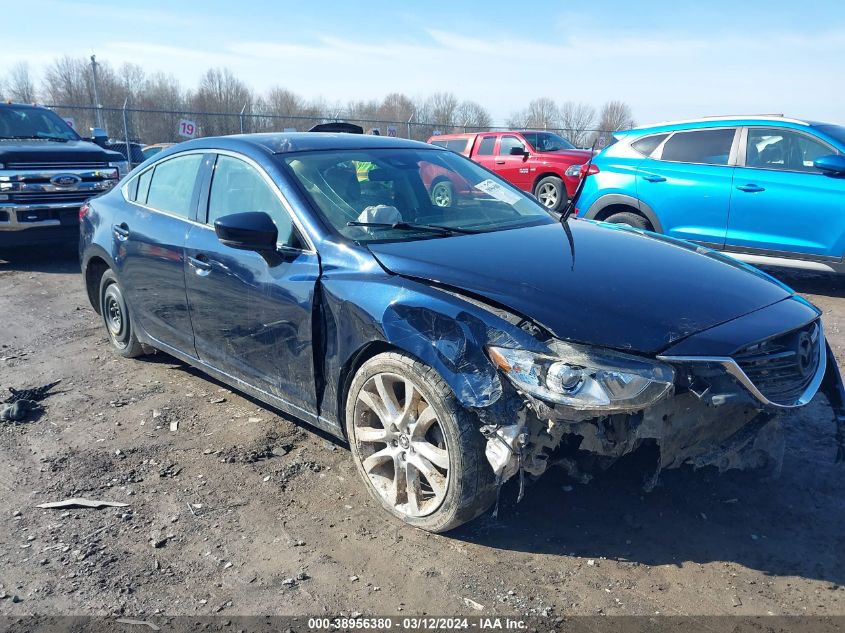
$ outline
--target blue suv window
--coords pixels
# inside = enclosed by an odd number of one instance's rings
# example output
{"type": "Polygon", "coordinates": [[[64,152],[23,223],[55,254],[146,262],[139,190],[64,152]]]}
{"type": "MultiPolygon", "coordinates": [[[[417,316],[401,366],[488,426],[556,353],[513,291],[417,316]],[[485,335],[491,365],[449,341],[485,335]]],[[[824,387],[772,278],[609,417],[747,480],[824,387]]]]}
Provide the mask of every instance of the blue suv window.
{"type": "Polygon", "coordinates": [[[661,158],[666,161],[718,165],[728,165],[730,154],[735,134],[735,129],[713,129],[677,132],[664,144],[661,158]]]}
{"type": "Polygon", "coordinates": [[[644,156],[650,156],[663,140],[664,140],[669,136],[668,132],[663,134],[657,134],[644,137],[631,143],[631,147],[644,156]]]}
{"type": "Polygon", "coordinates": [[[802,133],[782,128],[749,128],[746,149],[746,167],[791,171],[799,171],[816,172],[813,162],[816,158],[834,153],[834,150],[825,144],[802,133]]]}

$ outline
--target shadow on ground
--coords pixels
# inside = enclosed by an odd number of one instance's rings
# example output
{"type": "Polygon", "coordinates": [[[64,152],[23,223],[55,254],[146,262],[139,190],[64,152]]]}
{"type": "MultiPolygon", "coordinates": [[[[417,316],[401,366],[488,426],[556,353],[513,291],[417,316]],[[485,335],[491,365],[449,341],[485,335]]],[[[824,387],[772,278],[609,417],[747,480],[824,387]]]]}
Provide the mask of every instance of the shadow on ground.
{"type": "Polygon", "coordinates": [[[80,269],[78,247],[76,243],[71,244],[64,243],[53,245],[43,245],[31,247],[0,248],[0,272],[11,270],[59,274],[79,273],[80,269]]]}

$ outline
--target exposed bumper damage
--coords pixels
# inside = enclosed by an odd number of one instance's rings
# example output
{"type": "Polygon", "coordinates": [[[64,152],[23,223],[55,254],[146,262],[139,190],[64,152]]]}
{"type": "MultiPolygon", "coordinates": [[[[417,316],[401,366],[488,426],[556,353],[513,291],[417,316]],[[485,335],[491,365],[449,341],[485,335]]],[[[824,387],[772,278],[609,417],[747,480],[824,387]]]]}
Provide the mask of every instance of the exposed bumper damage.
{"type": "MultiPolygon", "coordinates": [[[[562,466],[575,480],[585,483],[592,479],[589,471],[610,466],[618,459],[651,442],[660,451],[654,471],[643,483],[647,491],[656,484],[661,471],[689,464],[695,467],[714,466],[721,472],[732,469],[765,469],[769,476],[779,475],[783,457],[784,443],[782,421],[790,410],[763,405],[738,381],[720,368],[703,364],[679,370],[674,389],[658,402],[642,410],[603,416],[549,404],[516,389],[506,381],[502,397],[494,406],[476,410],[484,424],[480,430],[487,439],[486,454],[500,484],[517,474],[537,477],[553,465],[562,466]]],[[[845,461],[845,392],[832,352],[826,347],[827,365],[820,388],[832,406],[836,424],[837,461],[845,461]]]]}

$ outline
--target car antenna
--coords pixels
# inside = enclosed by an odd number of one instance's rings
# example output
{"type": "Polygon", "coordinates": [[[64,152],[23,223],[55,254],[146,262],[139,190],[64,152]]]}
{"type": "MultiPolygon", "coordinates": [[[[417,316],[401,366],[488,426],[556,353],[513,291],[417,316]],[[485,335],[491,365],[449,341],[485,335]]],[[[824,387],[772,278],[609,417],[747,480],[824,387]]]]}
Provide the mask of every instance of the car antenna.
{"type": "Polygon", "coordinates": [[[575,251],[574,238],[568,220],[583,189],[587,174],[591,165],[597,139],[595,140],[591,148],[590,158],[584,167],[582,167],[583,174],[574,194],[563,211],[560,216],[560,222],[566,234],[569,243],[572,260],[571,263],[571,271],[574,271],[575,263],[575,251]]]}

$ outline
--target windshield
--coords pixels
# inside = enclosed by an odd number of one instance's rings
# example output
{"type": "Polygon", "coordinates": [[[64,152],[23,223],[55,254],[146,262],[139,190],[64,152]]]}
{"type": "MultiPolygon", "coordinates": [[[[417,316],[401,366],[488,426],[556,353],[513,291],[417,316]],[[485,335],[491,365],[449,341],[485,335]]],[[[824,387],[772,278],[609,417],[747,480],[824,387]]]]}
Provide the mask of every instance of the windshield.
{"type": "Polygon", "coordinates": [[[842,144],[845,145],[845,127],[836,125],[819,125],[813,127],[842,144]]]}
{"type": "Polygon", "coordinates": [[[78,140],[78,136],[63,119],[53,112],[43,108],[4,106],[0,106],[0,138],[71,140],[78,140]]]}
{"type": "Polygon", "coordinates": [[[548,132],[521,132],[522,135],[537,152],[548,152],[575,149],[574,145],[569,142],[560,136],[556,134],[548,132]]]}
{"type": "Polygon", "coordinates": [[[360,242],[410,240],[446,236],[458,233],[492,231],[554,222],[553,217],[537,201],[458,154],[448,151],[405,149],[375,149],[326,151],[291,154],[282,159],[288,170],[308,195],[313,205],[341,235],[360,242]]]}

